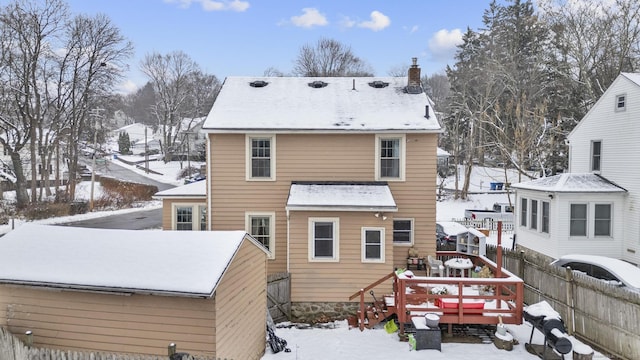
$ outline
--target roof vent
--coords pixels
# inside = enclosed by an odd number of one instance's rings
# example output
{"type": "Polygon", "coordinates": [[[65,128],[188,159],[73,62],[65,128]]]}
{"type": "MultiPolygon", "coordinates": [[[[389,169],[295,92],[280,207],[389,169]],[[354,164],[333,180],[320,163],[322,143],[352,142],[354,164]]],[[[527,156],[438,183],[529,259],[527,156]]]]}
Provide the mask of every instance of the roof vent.
{"type": "Polygon", "coordinates": [[[329,84],[323,81],[321,81],[317,80],[319,81],[314,81],[310,83],[308,83],[308,87],[309,86],[313,88],[323,88],[327,86],[329,84]]]}
{"type": "Polygon", "coordinates": [[[383,88],[388,86],[389,84],[388,82],[378,81],[374,81],[367,84],[370,84],[368,85],[374,88],[383,88]]]}
{"type": "Polygon", "coordinates": [[[260,88],[264,87],[268,85],[268,82],[261,80],[257,80],[249,83],[251,87],[260,88]]]}

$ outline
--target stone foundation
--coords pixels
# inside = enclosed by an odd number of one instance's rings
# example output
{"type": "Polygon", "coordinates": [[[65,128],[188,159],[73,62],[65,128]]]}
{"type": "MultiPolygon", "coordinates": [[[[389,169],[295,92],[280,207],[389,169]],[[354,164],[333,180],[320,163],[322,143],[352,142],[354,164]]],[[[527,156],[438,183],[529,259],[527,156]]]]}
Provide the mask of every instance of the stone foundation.
{"type": "Polygon", "coordinates": [[[347,302],[293,302],[291,305],[291,310],[292,322],[311,323],[326,322],[330,321],[347,319],[348,315],[356,315],[359,308],[359,303],[347,302]]]}

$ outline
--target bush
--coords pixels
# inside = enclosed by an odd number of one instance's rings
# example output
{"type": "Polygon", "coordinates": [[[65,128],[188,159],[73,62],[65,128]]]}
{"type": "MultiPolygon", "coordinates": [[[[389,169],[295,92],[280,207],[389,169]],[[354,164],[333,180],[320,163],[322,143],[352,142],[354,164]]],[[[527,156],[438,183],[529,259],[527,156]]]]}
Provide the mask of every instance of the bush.
{"type": "Polygon", "coordinates": [[[111,178],[103,177],[100,181],[103,191],[103,195],[94,202],[94,207],[103,208],[113,207],[120,208],[128,206],[139,201],[146,201],[151,200],[153,195],[158,192],[158,188],[155,186],[144,184],[125,182],[111,178]]]}

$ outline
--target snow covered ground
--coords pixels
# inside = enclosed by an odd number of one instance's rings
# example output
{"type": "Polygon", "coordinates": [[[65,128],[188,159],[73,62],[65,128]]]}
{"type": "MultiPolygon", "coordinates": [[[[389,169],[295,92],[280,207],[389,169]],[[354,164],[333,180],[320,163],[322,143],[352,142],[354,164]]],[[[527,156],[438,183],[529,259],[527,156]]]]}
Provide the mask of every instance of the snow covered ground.
{"type": "MultiPolygon", "coordinates": [[[[273,354],[268,345],[262,360],[278,359],[283,360],[292,359],[301,360],[348,359],[352,360],[395,359],[428,359],[466,360],[470,359],[487,360],[535,359],[538,357],[527,352],[524,345],[528,342],[532,332],[532,326],[525,322],[521,325],[506,325],[508,331],[518,342],[511,351],[502,350],[491,344],[479,344],[443,342],[442,351],[432,350],[412,351],[407,342],[400,342],[397,333],[388,334],[382,327],[363,331],[356,329],[349,329],[346,321],[338,321],[327,325],[332,328],[308,328],[300,329],[288,323],[279,324],[276,335],[286,340],[291,351],[273,354]]],[[[509,202],[508,192],[489,190],[489,182],[504,181],[504,173],[500,170],[484,168],[476,168],[472,174],[470,191],[475,193],[466,200],[446,199],[437,203],[437,220],[446,220],[463,217],[465,208],[490,208],[496,202],[509,202]]],[[[68,217],[40,220],[35,222],[43,224],[52,224],[129,212],[161,207],[160,201],[150,201],[135,209],[95,212],[68,217]]],[[[180,169],[180,163],[165,163],[160,162],[149,162],[150,169],[156,169],[166,175],[148,175],[157,181],[178,185],[182,182],[176,180],[176,175],[180,169]]],[[[79,199],[89,199],[90,183],[85,181],[78,185],[76,196],[79,199]]],[[[532,344],[543,344],[543,335],[535,329],[532,344]]],[[[510,234],[505,234],[502,238],[502,246],[510,247],[510,234]]],[[[454,178],[446,178],[445,187],[454,188],[454,178]]],[[[12,224],[0,226],[0,234],[10,231],[12,224]]],[[[511,183],[518,183],[517,175],[510,174],[508,178],[511,183]]],[[[593,359],[608,359],[608,357],[596,352],[593,359]]],[[[99,197],[101,190],[98,183],[94,190],[94,196],[99,197]]],[[[492,234],[486,242],[496,244],[496,236],[492,234]]],[[[144,175],[144,170],[130,168],[144,175]]],[[[4,198],[10,198],[12,193],[6,193],[4,198]]],[[[19,226],[22,221],[16,221],[13,226],[19,226]]],[[[570,359],[572,354],[568,354],[565,358],[570,359]]]]}

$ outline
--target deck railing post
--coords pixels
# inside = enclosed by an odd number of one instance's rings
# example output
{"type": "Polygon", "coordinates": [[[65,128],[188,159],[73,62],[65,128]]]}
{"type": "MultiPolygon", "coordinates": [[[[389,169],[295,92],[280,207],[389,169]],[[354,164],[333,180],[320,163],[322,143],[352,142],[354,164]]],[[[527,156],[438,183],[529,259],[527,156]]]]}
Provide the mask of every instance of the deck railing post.
{"type": "Polygon", "coordinates": [[[365,312],[366,310],[364,304],[364,289],[360,289],[360,306],[359,323],[359,327],[360,331],[364,331],[364,326],[365,312]]]}

